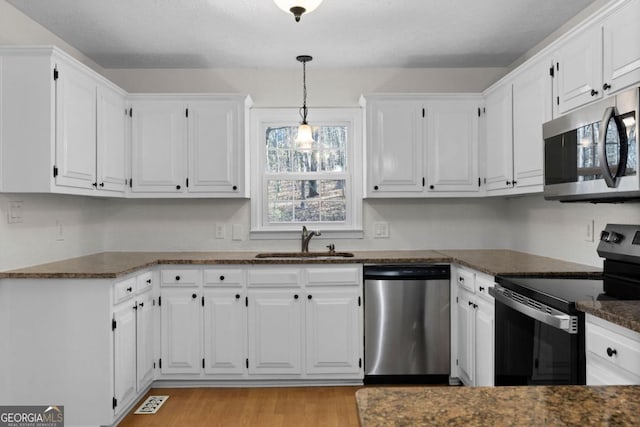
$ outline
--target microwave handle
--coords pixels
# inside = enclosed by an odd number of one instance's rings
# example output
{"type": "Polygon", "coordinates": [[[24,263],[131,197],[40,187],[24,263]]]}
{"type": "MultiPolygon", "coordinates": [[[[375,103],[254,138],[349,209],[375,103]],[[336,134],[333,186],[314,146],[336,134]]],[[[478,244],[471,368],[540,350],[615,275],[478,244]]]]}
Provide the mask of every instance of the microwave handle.
{"type": "Polygon", "coordinates": [[[615,107],[607,107],[600,125],[599,139],[598,143],[601,171],[607,187],[612,188],[616,188],[620,182],[620,178],[625,175],[628,153],[628,140],[624,124],[615,113],[615,107]],[[611,173],[611,171],[606,154],[606,149],[605,145],[608,125],[611,120],[614,120],[618,133],[620,147],[619,148],[620,157],[618,167],[615,176],[611,173]]]}

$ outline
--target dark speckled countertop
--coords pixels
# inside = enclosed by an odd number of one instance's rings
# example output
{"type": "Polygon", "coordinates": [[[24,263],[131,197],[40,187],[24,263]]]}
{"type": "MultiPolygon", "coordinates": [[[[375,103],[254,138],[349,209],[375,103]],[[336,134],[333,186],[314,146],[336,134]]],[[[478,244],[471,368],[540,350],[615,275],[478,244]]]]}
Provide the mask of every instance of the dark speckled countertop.
{"type": "Polygon", "coordinates": [[[185,264],[202,265],[231,264],[322,264],[355,263],[367,264],[444,263],[458,263],[491,275],[531,276],[542,277],[548,276],[565,277],[578,275],[601,276],[601,268],[595,267],[509,250],[448,250],[444,251],[430,250],[389,250],[385,251],[354,251],[354,257],[329,259],[273,258],[256,259],[256,252],[106,252],[14,270],[0,272],[0,278],[115,278],[158,264],[185,264]]]}
{"type": "Polygon", "coordinates": [[[582,301],[576,303],[577,309],[634,331],[640,333],[640,301],[621,300],[619,301],[582,301]]]}
{"type": "Polygon", "coordinates": [[[608,386],[602,387],[580,386],[525,386],[521,387],[376,387],[359,389],[355,394],[361,427],[416,426],[444,426],[453,427],[500,426],[640,426],[640,386],[608,386]]]}

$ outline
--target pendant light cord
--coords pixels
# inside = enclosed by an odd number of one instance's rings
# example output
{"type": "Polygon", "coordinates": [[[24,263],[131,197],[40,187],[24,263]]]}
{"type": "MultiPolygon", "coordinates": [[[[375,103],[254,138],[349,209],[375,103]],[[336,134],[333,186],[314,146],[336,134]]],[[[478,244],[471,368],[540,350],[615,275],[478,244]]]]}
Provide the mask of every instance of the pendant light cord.
{"type": "Polygon", "coordinates": [[[306,61],[302,61],[303,65],[303,105],[301,109],[302,123],[303,124],[307,124],[307,110],[306,101],[307,97],[306,78],[306,61]]]}

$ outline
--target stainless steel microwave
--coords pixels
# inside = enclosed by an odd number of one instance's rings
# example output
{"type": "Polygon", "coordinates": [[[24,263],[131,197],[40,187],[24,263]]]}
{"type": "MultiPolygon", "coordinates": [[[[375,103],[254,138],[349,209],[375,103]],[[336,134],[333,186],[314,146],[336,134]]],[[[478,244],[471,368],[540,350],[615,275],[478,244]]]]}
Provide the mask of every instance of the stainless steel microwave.
{"type": "Polygon", "coordinates": [[[640,88],[635,88],[594,103],[546,123],[543,126],[544,152],[544,199],[566,201],[616,202],[636,199],[640,201],[640,177],[638,171],[638,113],[640,105],[640,88]]]}

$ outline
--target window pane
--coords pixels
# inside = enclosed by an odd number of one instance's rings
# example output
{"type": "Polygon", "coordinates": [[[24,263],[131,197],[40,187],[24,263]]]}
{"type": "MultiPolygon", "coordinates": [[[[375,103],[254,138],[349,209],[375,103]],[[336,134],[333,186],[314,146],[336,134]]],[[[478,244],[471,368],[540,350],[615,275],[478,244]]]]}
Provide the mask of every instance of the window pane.
{"type": "Polygon", "coordinates": [[[268,127],[266,131],[266,150],[267,156],[266,171],[270,173],[280,173],[293,172],[300,173],[321,171],[326,172],[340,172],[346,170],[346,160],[347,126],[319,126],[313,127],[313,135],[314,141],[311,151],[299,150],[295,143],[297,132],[297,126],[287,126],[285,127],[268,127]]]}
{"type": "Polygon", "coordinates": [[[341,222],[346,220],[346,207],[345,180],[280,180],[274,179],[267,182],[269,217],[269,222],[341,222]]]}

